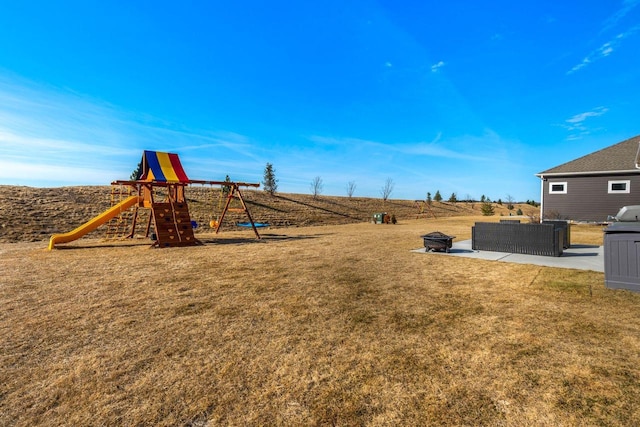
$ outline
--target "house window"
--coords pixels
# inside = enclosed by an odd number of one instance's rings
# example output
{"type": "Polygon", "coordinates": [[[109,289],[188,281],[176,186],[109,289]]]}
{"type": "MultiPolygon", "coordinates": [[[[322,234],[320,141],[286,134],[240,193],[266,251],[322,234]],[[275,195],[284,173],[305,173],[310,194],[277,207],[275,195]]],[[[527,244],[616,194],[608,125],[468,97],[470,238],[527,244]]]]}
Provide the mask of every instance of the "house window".
{"type": "Polygon", "coordinates": [[[567,194],[567,182],[550,182],[549,185],[549,194],[567,194]]]}
{"type": "Polygon", "coordinates": [[[630,193],[630,180],[619,180],[617,181],[608,181],[608,194],[626,194],[630,193]]]}

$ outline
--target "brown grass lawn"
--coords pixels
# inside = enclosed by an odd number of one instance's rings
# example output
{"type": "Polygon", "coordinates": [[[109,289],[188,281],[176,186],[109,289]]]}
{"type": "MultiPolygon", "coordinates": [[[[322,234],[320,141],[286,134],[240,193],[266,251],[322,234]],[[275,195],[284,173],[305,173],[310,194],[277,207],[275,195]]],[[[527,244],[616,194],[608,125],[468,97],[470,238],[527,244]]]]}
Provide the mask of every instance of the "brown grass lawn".
{"type": "MultiPolygon", "coordinates": [[[[105,245],[98,240],[80,240],[60,250],[46,251],[46,242],[0,244],[0,426],[59,425],[182,425],[203,426],[226,425],[640,425],[640,294],[605,289],[603,273],[515,264],[409,252],[422,246],[421,234],[437,230],[465,239],[470,237],[470,226],[482,217],[458,217],[433,220],[406,219],[395,225],[352,224],[264,230],[264,239],[257,242],[249,231],[200,236],[205,246],[149,250],[148,241],[105,245]]],[[[601,227],[573,226],[572,243],[602,243],[601,227]]]]}

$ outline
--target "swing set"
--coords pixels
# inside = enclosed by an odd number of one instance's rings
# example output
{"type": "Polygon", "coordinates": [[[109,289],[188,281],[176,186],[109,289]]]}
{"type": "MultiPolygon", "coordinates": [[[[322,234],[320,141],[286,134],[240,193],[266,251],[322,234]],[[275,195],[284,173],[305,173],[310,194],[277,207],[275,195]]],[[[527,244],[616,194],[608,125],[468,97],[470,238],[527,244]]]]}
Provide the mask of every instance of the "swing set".
{"type": "Polygon", "coordinates": [[[214,185],[220,185],[220,190],[218,200],[217,214],[216,218],[211,220],[209,224],[217,233],[221,226],[227,212],[244,213],[247,215],[249,221],[245,222],[236,222],[235,225],[239,227],[252,227],[257,236],[257,228],[263,227],[267,227],[271,224],[265,223],[258,223],[253,220],[240,190],[239,186],[259,186],[259,184],[237,183],[231,182],[227,175],[227,179],[223,182],[214,181],[214,185]],[[238,200],[235,204],[241,207],[234,207],[234,200],[238,200]]]}
{"type": "Polygon", "coordinates": [[[112,181],[111,208],[68,233],[52,235],[49,244],[50,251],[58,244],[71,242],[93,231],[101,225],[108,224],[107,236],[112,238],[116,236],[130,238],[134,237],[141,207],[150,210],[144,237],[152,237],[155,247],[188,246],[202,244],[194,237],[193,228],[198,225],[191,221],[184,190],[186,186],[194,184],[221,186],[220,208],[225,195],[226,201],[216,220],[212,220],[210,224],[217,235],[227,212],[240,212],[245,214],[248,220],[242,226],[251,226],[257,239],[261,238],[256,228],[265,224],[255,224],[242,194],[241,187],[259,187],[260,183],[194,180],[188,179],[177,154],[145,150],[142,157],[141,166],[135,179],[127,181],[112,181]],[[240,208],[231,208],[231,202],[238,199],[240,208]],[[151,233],[152,224],[155,232],[151,233]]]}
{"type": "Polygon", "coordinates": [[[235,223],[239,226],[251,226],[257,238],[261,239],[257,229],[258,226],[253,220],[243,197],[240,187],[259,187],[260,184],[225,181],[209,181],[205,182],[194,182],[212,185],[221,185],[218,207],[218,212],[220,212],[215,220],[211,220],[210,227],[215,229],[216,235],[219,231],[227,212],[245,213],[248,219],[247,223],[235,223]],[[232,202],[235,200],[239,201],[240,207],[232,207],[232,202]],[[224,206],[222,210],[219,209],[224,201],[224,206]]]}
{"type": "Polygon", "coordinates": [[[430,205],[431,204],[426,201],[419,200],[415,200],[413,205],[417,208],[417,212],[416,219],[418,219],[421,217],[425,217],[426,219],[427,215],[429,215],[433,216],[434,219],[438,219],[437,218],[435,214],[431,209],[430,205]],[[428,214],[427,213],[428,210],[428,214]]]}

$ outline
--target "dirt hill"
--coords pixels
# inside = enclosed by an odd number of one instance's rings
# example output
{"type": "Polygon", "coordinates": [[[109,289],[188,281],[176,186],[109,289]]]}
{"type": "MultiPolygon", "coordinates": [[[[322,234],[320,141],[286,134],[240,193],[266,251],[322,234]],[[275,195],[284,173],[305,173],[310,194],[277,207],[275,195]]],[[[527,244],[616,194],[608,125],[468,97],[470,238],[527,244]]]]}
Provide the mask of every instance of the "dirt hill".
{"type": "MultiPolygon", "coordinates": [[[[371,221],[373,213],[384,212],[395,216],[398,221],[423,217],[442,217],[472,215],[479,215],[481,203],[459,203],[433,202],[429,212],[413,200],[390,199],[385,202],[381,199],[356,197],[320,196],[315,199],[310,195],[279,193],[272,196],[261,190],[244,190],[243,194],[254,220],[263,223],[269,223],[272,228],[340,224],[371,221]]],[[[7,243],[15,242],[46,241],[52,234],[67,232],[84,223],[107,209],[111,206],[111,186],[86,186],[51,188],[39,188],[19,186],[0,186],[0,242],[7,243]]],[[[185,189],[192,219],[198,223],[195,233],[212,232],[208,222],[217,218],[223,206],[218,188],[193,186],[185,189]]],[[[517,204],[511,212],[503,205],[493,204],[496,215],[514,215],[520,208],[525,216],[538,215],[539,209],[525,204],[517,204]]],[[[227,213],[222,229],[236,229],[235,223],[246,221],[244,213],[227,213]]],[[[102,227],[92,234],[97,237],[105,234],[102,227]]],[[[141,222],[146,224],[146,218],[142,217],[141,222]]]]}

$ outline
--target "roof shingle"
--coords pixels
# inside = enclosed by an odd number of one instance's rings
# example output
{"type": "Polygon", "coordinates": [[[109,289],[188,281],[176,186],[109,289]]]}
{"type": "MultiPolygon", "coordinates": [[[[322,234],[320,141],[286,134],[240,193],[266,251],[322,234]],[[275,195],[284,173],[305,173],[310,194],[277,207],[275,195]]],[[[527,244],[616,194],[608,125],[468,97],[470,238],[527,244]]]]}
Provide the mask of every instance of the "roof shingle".
{"type": "Polygon", "coordinates": [[[640,135],[634,137],[592,153],[536,174],[539,175],[568,173],[609,172],[613,172],[637,170],[635,164],[640,142],[640,135]]]}

